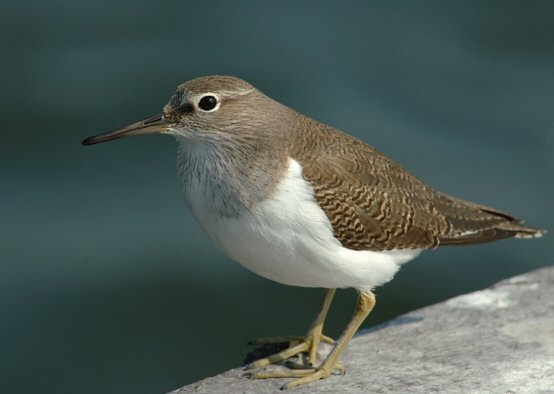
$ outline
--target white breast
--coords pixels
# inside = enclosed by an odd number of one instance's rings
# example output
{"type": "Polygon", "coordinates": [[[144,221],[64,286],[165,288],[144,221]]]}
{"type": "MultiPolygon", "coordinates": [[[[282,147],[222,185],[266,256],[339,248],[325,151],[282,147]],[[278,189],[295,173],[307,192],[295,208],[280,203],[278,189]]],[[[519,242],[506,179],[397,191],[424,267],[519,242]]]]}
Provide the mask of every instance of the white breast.
{"type": "Polygon", "coordinates": [[[380,252],[366,251],[356,251],[345,248],[334,238],[331,224],[322,209],[316,203],[311,185],[302,177],[302,168],[297,161],[290,159],[286,176],[278,187],[272,198],[259,203],[252,212],[247,212],[236,218],[215,217],[208,207],[205,196],[200,191],[199,185],[190,182],[185,197],[195,217],[203,229],[220,250],[250,270],[264,277],[284,284],[308,287],[372,289],[391,280],[401,265],[417,256],[421,250],[405,250],[380,252]]]}

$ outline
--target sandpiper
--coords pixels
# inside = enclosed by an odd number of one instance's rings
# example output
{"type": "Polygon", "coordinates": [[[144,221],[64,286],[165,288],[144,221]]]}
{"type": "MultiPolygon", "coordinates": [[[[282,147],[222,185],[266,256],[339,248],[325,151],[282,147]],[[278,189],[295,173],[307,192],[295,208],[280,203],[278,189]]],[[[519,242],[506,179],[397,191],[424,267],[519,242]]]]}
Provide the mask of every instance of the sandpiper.
{"type": "Polygon", "coordinates": [[[273,100],[243,80],[227,76],[208,76],[191,80],[179,86],[160,114],[112,131],[85,139],[82,144],[88,145],[141,134],[158,133],[173,135],[178,141],[178,172],[185,199],[198,223],[218,248],[248,269],[271,280],[290,285],[326,288],[322,306],[306,335],[298,337],[275,337],[257,343],[289,342],[288,348],[274,355],[255,361],[250,376],[256,378],[296,378],[282,387],[289,388],[322,379],[343,368],[338,362],[340,354],[375,305],[374,289],[391,280],[401,265],[416,257],[423,250],[449,245],[468,245],[512,237],[527,238],[542,236],[543,231],[522,225],[518,219],[492,208],[464,201],[434,190],[387,157],[363,142],[341,131],[313,120],[273,100]],[[359,295],[353,317],[338,340],[334,341],[323,334],[323,324],[336,288],[355,288],[359,295]],[[301,353],[310,361],[302,368],[265,372],[261,368],[287,359],[301,353]],[[332,352],[319,364],[316,351],[321,341],[333,344],[332,352]]]}

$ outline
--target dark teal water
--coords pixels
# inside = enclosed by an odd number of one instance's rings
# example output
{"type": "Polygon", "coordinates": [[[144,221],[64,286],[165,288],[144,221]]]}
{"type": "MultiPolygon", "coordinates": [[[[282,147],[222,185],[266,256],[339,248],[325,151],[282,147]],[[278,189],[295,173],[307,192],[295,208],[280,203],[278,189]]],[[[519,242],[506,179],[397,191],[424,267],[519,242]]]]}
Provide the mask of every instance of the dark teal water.
{"type": "MultiPolygon", "coordinates": [[[[136,1],[47,1],[3,1],[0,14],[0,84],[0,384],[1,392],[160,393],[238,365],[247,351],[246,340],[257,336],[303,333],[316,311],[322,291],[281,286],[252,275],[217,252],[195,224],[180,197],[175,168],[176,145],[170,137],[152,136],[87,147],[79,145],[83,138],[159,112],[178,83],[197,76],[216,73],[235,75],[247,79],[267,94],[315,118],[355,134],[409,168],[416,175],[442,191],[502,209],[540,227],[554,229],[554,8],[551,2],[393,2],[226,2],[136,1]]],[[[373,325],[407,311],[483,287],[507,277],[553,263],[554,244],[549,236],[533,241],[509,240],[484,246],[430,251],[405,267],[391,283],[378,290],[378,307],[365,326],[373,325]]],[[[355,292],[342,290],[332,308],[327,332],[337,335],[351,314],[355,292]]]]}

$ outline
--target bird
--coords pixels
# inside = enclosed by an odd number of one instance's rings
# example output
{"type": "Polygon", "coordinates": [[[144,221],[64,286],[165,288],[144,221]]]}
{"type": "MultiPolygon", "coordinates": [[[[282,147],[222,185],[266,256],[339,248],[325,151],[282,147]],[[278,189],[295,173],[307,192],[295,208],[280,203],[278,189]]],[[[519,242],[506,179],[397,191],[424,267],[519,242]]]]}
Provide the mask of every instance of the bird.
{"type": "Polygon", "coordinates": [[[520,220],[499,210],[459,199],[433,189],[386,156],[364,142],[342,131],[314,120],[274,100],[244,80],[230,76],[213,75],[193,79],[178,86],[161,113],[106,133],[86,138],[81,144],[88,145],[145,134],[165,134],[175,137],[178,143],[177,168],[183,196],[195,219],[210,239],[224,254],[260,276],[287,285],[325,289],[321,307],[306,334],[298,337],[285,336],[256,340],[260,344],[284,342],[287,346],[284,350],[250,363],[249,378],[291,378],[282,388],[286,389],[314,382],[345,371],[339,360],[341,354],[375,304],[375,288],[389,282],[402,265],[418,256],[422,251],[439,247],[477,244],[508,238],[531,238],[543,236],[544,230],[525,226],[520,220]],[[358,294],[354,314],[339,338],[334,340],[323,333],[323,326],[336,289],[354,288],[358,294]],[[301,366],[268,371],[266,366],[286,361],[303,354],[307,362],[301,366]],[[324,360],[318,360],[317,349],[321,342],[331,343],[332,349],[324,360]]]}

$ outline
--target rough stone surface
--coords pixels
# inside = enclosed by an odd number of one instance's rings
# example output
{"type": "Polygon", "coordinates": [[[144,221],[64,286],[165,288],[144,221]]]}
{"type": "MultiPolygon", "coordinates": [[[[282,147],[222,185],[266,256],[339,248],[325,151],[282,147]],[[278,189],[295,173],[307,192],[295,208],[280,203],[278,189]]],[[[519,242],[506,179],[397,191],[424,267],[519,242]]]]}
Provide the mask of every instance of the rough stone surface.
{"type": "MultiPolygon", "coordinates": [[[[464,393],[554,393],[554,265],[502,281],[487,289],[456,297],[445,302],[414,311],[381,325],[359,332],[341,358],[349,373],[343,376],[334,376],[293,390],[294,394],[309,393],[464,393]]],[[[257,380],[245,378],[243,369],[237,368],[186,386],[171,393],[260,393],[277,392],[287,379],[257,380]]]]}

